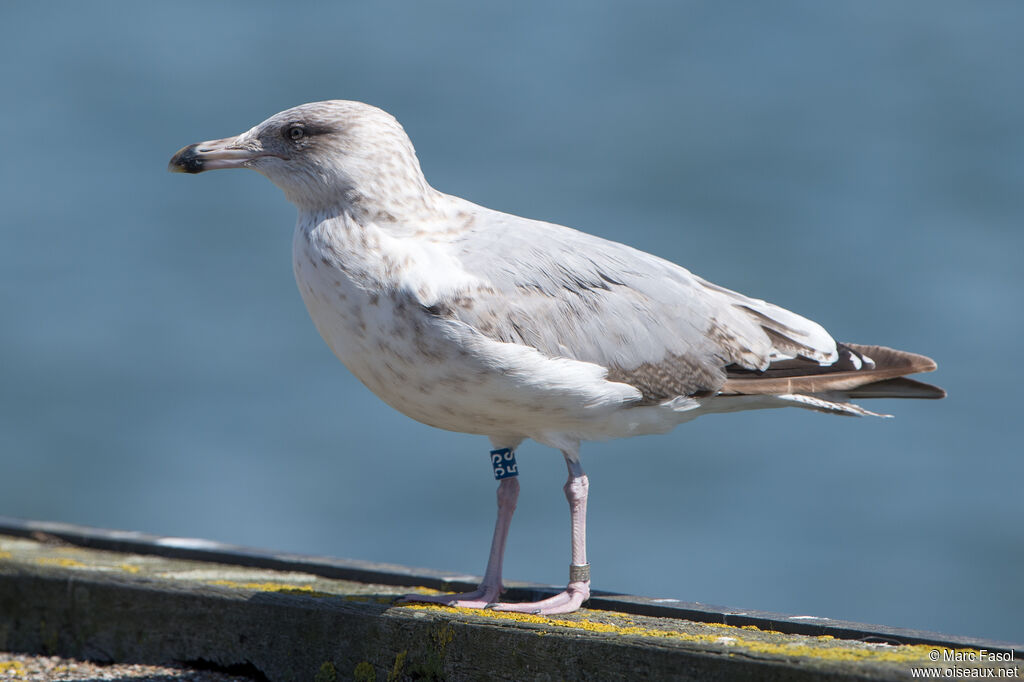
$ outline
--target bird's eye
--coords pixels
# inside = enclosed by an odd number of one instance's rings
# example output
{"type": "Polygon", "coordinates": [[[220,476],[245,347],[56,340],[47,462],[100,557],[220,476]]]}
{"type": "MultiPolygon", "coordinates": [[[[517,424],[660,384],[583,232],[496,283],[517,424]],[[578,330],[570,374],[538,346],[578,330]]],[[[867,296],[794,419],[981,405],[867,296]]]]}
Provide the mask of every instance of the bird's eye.
{"type": "Polygon", "coordinates": [[[288,127],[285,134],[286,134],[287,138],[293,141],[297,141],[301,139],[305,136],[305,132],[304,128],[300,125],[293,125],[288,127]]]}

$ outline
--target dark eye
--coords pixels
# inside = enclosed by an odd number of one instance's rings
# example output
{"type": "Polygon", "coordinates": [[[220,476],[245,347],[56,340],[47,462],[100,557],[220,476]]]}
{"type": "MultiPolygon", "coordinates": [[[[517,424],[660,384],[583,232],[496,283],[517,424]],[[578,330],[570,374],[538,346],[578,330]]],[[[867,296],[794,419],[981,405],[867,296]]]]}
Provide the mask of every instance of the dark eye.
{"type": "Polygon", "coordinates": [[[285,134],[287,138],[293,141],[297,141],[303,138],[306,134],[302,125],[293,125],[286,128],[285,134]]]}

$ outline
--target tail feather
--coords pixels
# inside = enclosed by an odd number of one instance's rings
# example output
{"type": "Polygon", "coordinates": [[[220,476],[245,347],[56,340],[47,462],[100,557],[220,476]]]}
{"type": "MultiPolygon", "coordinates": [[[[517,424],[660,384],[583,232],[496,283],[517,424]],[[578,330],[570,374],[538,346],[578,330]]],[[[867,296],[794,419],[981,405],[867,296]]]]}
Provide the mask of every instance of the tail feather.
{"type": "Polygon", "coordinates": [[[797,394],[777,395],[779,399],[794,403],[799,407],[825,413],[846,416],[873,416],[891,419],[892,415],[873,412],[854,404],[840,400],[830,400],[820,396],[816,396],[797,394]]]}
{"type": "Polygon", "coordinates": [[[946,396],[945,391],[938,387],[904,377],[908,374],[934,371],[938,365],[926,356],[879,346],[839,344],[839,361],[826,366],[807,360],[788,360],[774,363],[764,371],[753,371],[735,367],[728,368],[726,381],[719,395],[751,395],[806,396],[814,394],[826,394],[846,398],[916,398],[937,399],[946,396]]]}
{"type": "Polygon", "coordinates": [[[860,386],[846,393],[849,398],[854,399],[897,398],[940,399],[946,397],[946,392],[941,388],[931,384],[904,377],[893,378],[860,386]]]}

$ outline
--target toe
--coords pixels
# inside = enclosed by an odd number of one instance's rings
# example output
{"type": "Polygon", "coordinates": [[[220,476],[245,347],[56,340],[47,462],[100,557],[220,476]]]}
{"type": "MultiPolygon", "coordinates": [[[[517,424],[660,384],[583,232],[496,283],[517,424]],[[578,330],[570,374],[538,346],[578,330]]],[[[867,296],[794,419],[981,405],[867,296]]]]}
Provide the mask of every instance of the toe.
{"type": "Polygon", "coordinates": [[[499,603],[489,606],[497,611],[504,611],[535,614],[540,615],[552,615],[570,613],[578,610],[584,601],[589,598],[589,583],[580,582],[576,583],[570,583],[564,591],[541,601],[520,603],[499,603]]]}
{"type": "Polygon", "coordinates": [[[440,604],[448,606],[467,608],[485,608],[497,599],[500,593],[500,587],[484,586],[472,592],[462,593],[445,593],[432,595],[414,594],[405,595],[399,599],[397,603],[406,603],[415,602],[440,604]]]}

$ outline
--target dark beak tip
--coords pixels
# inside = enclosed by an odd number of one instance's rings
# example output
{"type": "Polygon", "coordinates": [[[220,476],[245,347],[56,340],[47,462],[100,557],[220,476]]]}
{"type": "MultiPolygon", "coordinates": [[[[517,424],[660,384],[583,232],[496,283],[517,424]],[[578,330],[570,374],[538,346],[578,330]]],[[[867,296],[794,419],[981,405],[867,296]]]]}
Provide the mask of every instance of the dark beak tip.
{"type": "Polygon", "coordinates": [[[195,174],[203,171],[203,160],[196,152],[198,144],[193,144],[185,147],[176,152],[168,164],[168,171],[175,172],[195,174]]]}

